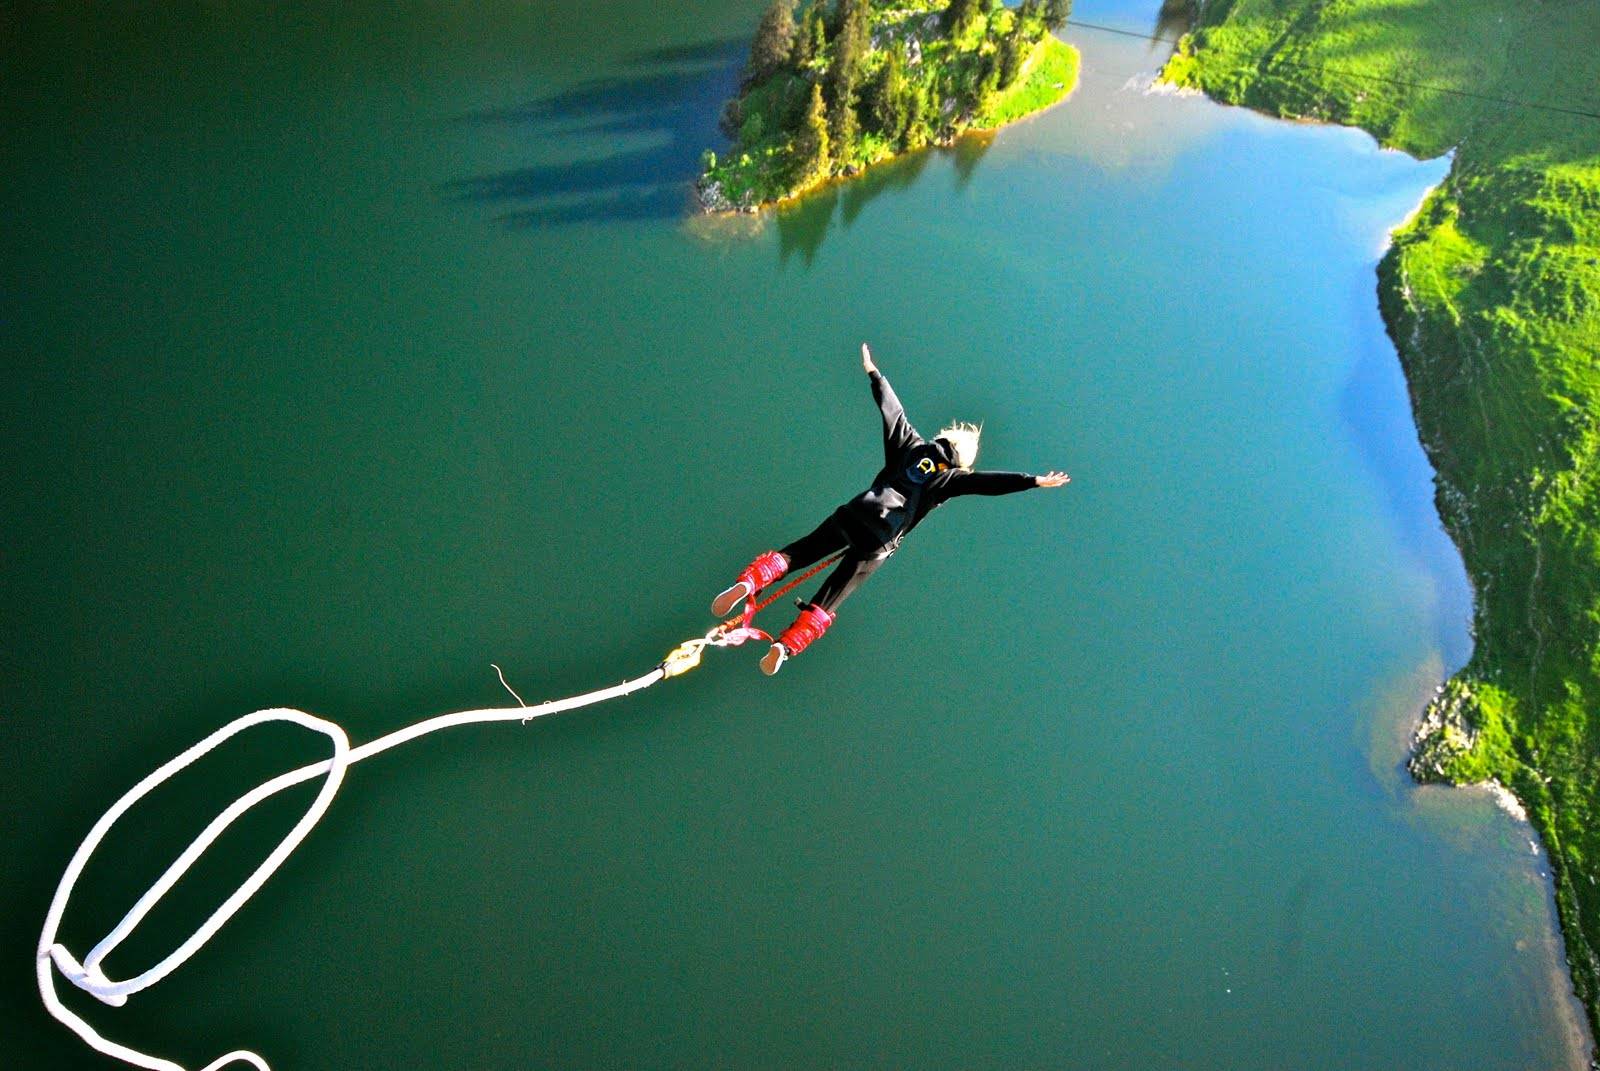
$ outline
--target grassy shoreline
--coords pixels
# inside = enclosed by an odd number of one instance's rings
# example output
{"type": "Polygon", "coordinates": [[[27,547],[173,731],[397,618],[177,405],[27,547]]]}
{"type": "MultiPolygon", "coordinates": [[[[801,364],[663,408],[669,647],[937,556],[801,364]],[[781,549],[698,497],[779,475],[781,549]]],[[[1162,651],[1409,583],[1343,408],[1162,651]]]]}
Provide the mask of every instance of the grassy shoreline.
{"type": "Polygon", "coordinates": [[[1425,157],[1456,150],[1452,171],[1396,236],[1378,271],[1379,304],[1404,366],[1421,441],[1437,473],[1437,502],[1444,525],[1460,549],[1475,590],[1473,657],[1428,705],[1409,767],[1419,779],[1464,783],[1497,781],[1513,790],[1548,848],[1573,984],[1595,1032],[1600,1033],[1600,469],[1600,121],[1574,112],[1600,112],[1600,5],[1573,0],[1521,6],[1512,0],[1425,0],[1401,6],[1376,0],[1211,0],[1163,73],[1173,83],[1279,116],[1359,125],[1388,145],[1425,157]]]}

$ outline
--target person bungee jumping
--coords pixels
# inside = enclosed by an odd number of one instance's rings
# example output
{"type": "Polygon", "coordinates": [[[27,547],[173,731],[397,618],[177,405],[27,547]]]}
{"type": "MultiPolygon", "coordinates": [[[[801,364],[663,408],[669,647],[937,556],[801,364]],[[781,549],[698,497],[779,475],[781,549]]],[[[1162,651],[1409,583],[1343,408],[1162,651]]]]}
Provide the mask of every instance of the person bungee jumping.
{"type": "Polygon", "coordinates": [[[949,499],[964,495],[997,496],[1039,487],[1054,488],[1071,482],[1066,472],[1052,471],[1040,476],[1023,473],[973,471],[982,428],[959,422],[943,428],[933,440],[924,439],[909,421],[892,387],[875,365],[867,345],[862,344],[862,361],[883,419],[884,465],[868,488],[838,508],[813,531],[780,550],[764,552],[740,573],[736,582],[713,600],[712,612],[721,618],[793,569],[802,569],[842,551],[842,558],[811,600],[761,659],[761,669],[768,675],[776,674],[786,660],[802,652],[832,625],[837,607],[896,551],[906,535],[933,509],[949,499]]]}

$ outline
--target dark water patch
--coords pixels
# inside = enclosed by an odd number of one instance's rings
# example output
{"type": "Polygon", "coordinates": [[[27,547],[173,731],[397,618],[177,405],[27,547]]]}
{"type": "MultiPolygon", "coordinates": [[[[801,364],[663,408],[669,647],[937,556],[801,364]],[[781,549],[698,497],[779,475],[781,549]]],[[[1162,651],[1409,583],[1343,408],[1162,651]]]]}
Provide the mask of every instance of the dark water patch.
{"type": "Polygon", "coordinates": [[[717,67],[724,67],[731,58],[737,62],[743,62],[749,47],[748,39],[740,37],[709,40],[689,44],[640,49],[629,53],[629,61],[647,64],[695,64],[717,67]]]}
{"type": "Polygon", "coordinates": [[[442,184],[440,194],[450,200],[498,208],[492,218],[509,227],[531,227],[593,221],[636,221],[677,218],[689,209],[690,184],[698,172],[701,153],[719,138],[715,123],[721,104],[735,89],[745,46],[733,40],[715,40],[696,44],[634,53],[631,62],[644,69],[587,81],[569,89],[519,105],[488,107],[459,117],[462,126],[504,126],[536,148],[562,137],[585,138],[591,145],[606,138],[646,142],[645,146],[521,167],[442,184]]]}
{"type": "Polygon", "coordinates": [[[1322,879],[1316,867],[1306,868],[1289,888],[1284,896],[1277,953],[1280,971],[1285,978],[1291,978],[1304,968],[1307,918],[1310,902],[1322,879]]]}

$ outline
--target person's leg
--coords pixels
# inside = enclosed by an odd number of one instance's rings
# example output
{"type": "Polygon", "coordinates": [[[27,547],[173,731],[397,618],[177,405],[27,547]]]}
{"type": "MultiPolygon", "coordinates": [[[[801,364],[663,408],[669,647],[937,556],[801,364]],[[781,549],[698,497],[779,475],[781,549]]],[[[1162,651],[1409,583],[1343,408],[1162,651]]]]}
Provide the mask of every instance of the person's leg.
{"type": "Polygon", "coordinates": [[[829,516],[811,532],[778,551],[786,558],[788,570],[803,569],[846,547],[848,538],[837,520],[829,516]]]}
{"type": "Polygon", "coordinates": [[[731,586],[718,595],[712,605],[712,614],[720,617],[728,615],[743,601],[780,578],[791,569],[804,568],[845,547],[848,539],[837,520],[830,516],[812,531],[779,551],[767,551],[751,562],[731,586]]]}
{"type": "Polygon", "coordinates": [[[776,673],[786,659],[800,653],[823,635],[832,624],[837,607],[887,559],[881,558],[864,558],[852,553],[847,555],[829,575],[811,602],[803,608],[794,622],[786,628],[762,659],[761,668],[768,676],[776,673]]]}
{"type": "Polygon", "coordinates": [[[825,580],[810,603],[832,615],[840,604],[883,564],[884,558],[862,558],[852,554],[847,554],[825,580]]]}

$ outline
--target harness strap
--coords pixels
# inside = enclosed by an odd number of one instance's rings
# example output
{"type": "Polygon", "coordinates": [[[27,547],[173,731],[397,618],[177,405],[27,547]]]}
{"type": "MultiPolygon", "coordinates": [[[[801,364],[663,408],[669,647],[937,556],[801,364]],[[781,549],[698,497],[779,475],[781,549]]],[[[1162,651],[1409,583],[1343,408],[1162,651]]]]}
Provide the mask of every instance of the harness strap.
{"type": "Polygon", "coordinates": [[[755,615],[819,573],[842,559],[846,552],[842,549],[825,558],[790,580],[774,592],[758,602],[754,595],[747,599],[741,617],[728,620],[721,627],[725,635],[732,636],[738,631],[747,633],[732,645],[750,638],[759,638],[769,643],[775,642],[770,635],[753,624],[755,615]]]}

